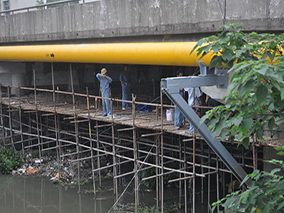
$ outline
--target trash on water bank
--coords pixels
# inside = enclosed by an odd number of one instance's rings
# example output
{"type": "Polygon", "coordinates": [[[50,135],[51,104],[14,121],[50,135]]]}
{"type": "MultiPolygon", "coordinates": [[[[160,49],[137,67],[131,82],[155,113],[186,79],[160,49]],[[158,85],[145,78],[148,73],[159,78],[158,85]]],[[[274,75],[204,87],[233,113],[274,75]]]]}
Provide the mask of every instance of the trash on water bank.
{"type": "Polygon", "coordinates": [[[26,173],[29,174],[33,174],[39,171],[36,169],[28,169],[26,173]]]}
{"type": "Polygon", "coordinates": [[[38,164],[43,162],[43,159],[35,159],[35,163],[38,164]]]}

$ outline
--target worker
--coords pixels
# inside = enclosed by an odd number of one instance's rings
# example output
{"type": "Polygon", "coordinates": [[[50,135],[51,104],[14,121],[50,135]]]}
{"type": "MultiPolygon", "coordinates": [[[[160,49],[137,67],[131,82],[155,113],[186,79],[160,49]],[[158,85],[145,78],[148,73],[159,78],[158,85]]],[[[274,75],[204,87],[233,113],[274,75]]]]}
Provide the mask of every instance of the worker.
{"type": "MultiPolygon", "coordinates": [[[[192,105],[198,106],[202,105],[201,96],[202,94],[199,88],[200,87],[194,87],[196,88],[190,87],[188,88],[184,88],[185,91],[188,92],[188,102],[189,106],[194,106],[192,105]],[[194,101],[195,99],[195,103],[194,101]]],[[[194,128],[191,123],[190,125],[189,132],[193,132],[194,128]]],[[[197,109],[195,111],[197,114],[197,109]]]]}
{"type": "MultiPolygon", "coordinates": [[[[107,71],[106,68],[102,68],[101,71],[101,73],[97,73],[96,76],[97,78],[100,82],[100,86],[101,96],[105,98],[110,98],[110,84],[112,81],[112,79],[108,76],[106,75],[107,71]]],[[[106,99],[102,99],[103,105],[103,114],[104,116],[111,115],[111,111],[110,100],[106,99]]]]}
{"type": "MultiPolygon", "coordinates": [[[[122,100],[130,100],[130,77],[128,71],[128,66],[126,65],[124,65],[124,69],[120,74],[120,79],[122,90],[122,100]]],[[[122,102],[122,110],[125,110],[126,107],[129,107],[129,103],[122,102]]]]}
{"type": "MultiPolygon", "coordinates": [[[[180,112],[178,108],[175,108],[175,123],[174,123],[179,129],[183,127],[183,125],[184,115],[180,112]]],[[[184,99],[185,97],[185,93],[183,88],[181,88],[179,89],[179,93],[184,99]]],[[[179,77],[183,76],[183,72],[180,68],[178,71],[177,69],[177,77],[179,77]]]]}

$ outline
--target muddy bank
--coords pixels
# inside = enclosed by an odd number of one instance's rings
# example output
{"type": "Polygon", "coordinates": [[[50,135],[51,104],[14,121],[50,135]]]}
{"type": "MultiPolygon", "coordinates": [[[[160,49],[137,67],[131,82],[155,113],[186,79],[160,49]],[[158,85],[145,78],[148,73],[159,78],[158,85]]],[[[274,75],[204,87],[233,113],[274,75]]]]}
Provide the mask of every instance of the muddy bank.
{"type": "MultiPolygon", "coordinates": [[[[26,152],[22,157],[22,166],[16,170],[13,170],[12,173],[14,175],[18,175],[22,176],[25,175],[39,177],[47,177],[50,181],[54,183],[58,183],[64,185],[80,185],[84,185],[89,182],[92,182],[93,178],[92,177],[92,171],[91,160],[76,161],[75,157],[70,157],[66,159],[58,161],[56,157],[51,155],[49,156],[44,156],[40,158],[32,156],[36,156],[31,152],[26,152]]],[[[101,171],[102,179],[111,178],[113,173],[110,171],[101,171]]],[[[103,160],[104,165],[109,163],[105,160],[103,160]]],[[[95,174],[94,177],[96,181],[98,178],[95,174]]]]}

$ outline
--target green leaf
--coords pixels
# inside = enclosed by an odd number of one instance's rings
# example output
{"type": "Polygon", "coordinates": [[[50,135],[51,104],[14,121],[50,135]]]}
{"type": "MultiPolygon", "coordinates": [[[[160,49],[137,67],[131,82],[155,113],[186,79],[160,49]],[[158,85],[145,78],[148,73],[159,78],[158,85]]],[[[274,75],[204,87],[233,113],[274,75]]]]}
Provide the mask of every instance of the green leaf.
{"type": "Polygon", "coordinates": [[[201,125],[201,123],[202,125],[207,118],[208,120],[208,118],[210,115],[210,113],[206,113],[203,117],[202,115],[202,119],[201,117],[199,124],[199,128],[201,125]]]}
{"type": "Polygon", "coordinates": [[[222,53],[222,57],[224,61],[229,61],[227,60],[231,59],[232,55],[230,52],[226,51],[222,53]]]}
{"type": "Polygon", "coordinates": [[[281,156],[284,156],[284,152],[282,151],[277,153],[277,154],[281,156]]]}
{"type": "Polygon", "coordinates": [[[247,148],[248,148],[249,142],[249,137],[245,137],[242,142],[244,147],[247,148]]]}
{"type": "Polygon", "coordinates": [[[265,86],[261,85],[257,88],[256,92],[257,102],[258,104],[262,104],[266,99],[268,94],[268,90],[265,86]]]}
{"type": "Polygon", "coordinates": [[[212,44],[212,43],[208,45],[206,45],[200,48],[206,53],[208,53],[211,48],[212,44]]]}
{"type": "Polygon", "coordinates": [[[275,119],[273,118],[271,118],[268,123],[268,126],[270,130],[272,130],[275,124],[275,119]]]}
{"type": "Polygon", "coordinates": [[[240,131],[237,137],[238,140],[240,141],[243,136],[243,133],[241,132],[240,131]]]}
{"type": "Polygon", "coordinates": [[[256,207],[259,207],[257,208],[262,209],[263,203],[263,201],[261,197],[257,197],[256,200],[256,207]]]}
{"type": "Polygon", "coordinates": [[[261,213],[268,213],[271,208],[271,205],[270,204],[266,204],[264,208],[262,209],[261,213]]]}
{"type": "Polygon", "coordinates": [[[232,202],[234,198],[234,196],[230,196],[232,197],[227,198],[226,202],[223,204],[224,208],[228,208],[229,206],[232,202]]]}
{"type": "Polygon", "coordinates": [[[249,109],[248,105],[242,105],[241,107],[241,111],[245,112],[249,111],[249,109]]]}
{"type": "Polygon", "coordinates": [[[242,61],[243,65],[237,67],[235,70],[236,71],[242,70],[252,65],[248,63],[247,64],[243,64],[245,63],[243,62],[242,61]]]}
{"type": "Polygon", "coordinates": [[[213,129],[216,128],[216,123],[218,123],[220,119],[219,118],[215,118],[211,120],[210,119],[210,123],[209,127],[208,125],[209,129],[213,129]]]}
{"type": "Polygon", "coordinates": [[[248,131],[246,127],[245,129],[245,126],[240,126],[239,131],[240,132],[244,135],[247,135],[248,131]]]}
{"type": "Polygon", "coordinates": [[[216,53],[218,53],[222,48],[222,46],[220,45],[214,46],[216,45],[212,46],[212,50],[216,53]]]}
{"type": "Polygon", "coordinates": [[[238,128],[238,126],[233,126],[231,130],[231,134],[234,135],[238,128]]]}
{"type": "Polygon", "coordinates": [[[222,129],[224,128],[225,120],[221,119],[216,125],[215,134],[218,135],[219,135],[222,129]]]}
{"type": "Polygon", "coordinates": [[[224,130],[223,130],[220,135],[222,141],[223,140],[224,140],[229,131],[228,129],[224,130]]]}
{"type": "Polygon", "coordinates": [[[279,101],[278,104],[281,111],[284,107],[284,100],[279,101]]]}
{"type": "Polygon", "coordinates": [[[233,123],[234,125],[239,126],[243,119],[243,117],[240,117],[236,119],[233,123]]]}
{"type": "Polygon", "coordinates": [[[249,196],[249,191],[244,191],[246,192],[243,192],[240,198],[240,200],[243,200],[241,201],[246,202],[249,196]]]}
{"type": "Polygon", "coordinates": [[[246,129],[250,129],[253,123],[253,122],[252,118],[245,118],[247,119],[243,119],[242,123],[245,127],[246,129]]]}
{"type": "Polygon", "coordinates": [[[236,56],[237,58],[242,54],[246,52],[246,49],[239,49],[241,50],[236,50],[236,56]]]}
{"type": "Polygon", "coordinates": [[[264,76],[266,75],[267,70],[267,66],[262,66],[258,69],[255,69],[255,72],[259,73],[264,76]]]}
{"type": "Polygon", "coordinates": [[[252,79],[250,79],[250,80],[246,82],[244,86],[238,88],[239,94],[241,97],[243,96],[253,88],[255,84],[255,81],[252,79]]]}
{"type": "Polygon", "coordinates": [[[280,168],[276,168],[274,169],[269,173],[274,174],[278,172],[282,170],[280,168]]]}
{"type": "Polygon", "coordinates": [[[280,203],[276,210],[278,211],[282,209],[283,207],[284,209],[284,202],[280,203]]]}
{"type": "MultiPolygon", "coordinates": [[[[281,89],[278,83],[274,81],[271,81],[272,85],[279,91],[281,91],[281,89]]],[[[281,96],[282,98],[282,94],[281,92],[281,96]]]]}
{"type": "Polygon", "coordinates": [[[281,91],[281,100],[283,100],[284,98],[284,88],[282,88],[281,91]]]}

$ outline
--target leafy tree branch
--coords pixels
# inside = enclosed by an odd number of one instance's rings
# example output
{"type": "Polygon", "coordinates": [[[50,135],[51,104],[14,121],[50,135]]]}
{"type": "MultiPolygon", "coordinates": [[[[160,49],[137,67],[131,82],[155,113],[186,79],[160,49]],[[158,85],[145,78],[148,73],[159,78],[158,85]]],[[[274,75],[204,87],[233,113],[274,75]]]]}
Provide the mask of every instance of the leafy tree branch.
{"type": "MultiPolygon", "coordinates": [[[[200,40],[191,52],[191,55],[196,49],[201,61],[204,56],[209,54],[213,56],[209,67],[215,67],[228,69],[228,73],[232,73],[227,95],[224,99],[225,105],[216,107],[208,112],[202,117],[200,123],[209,120],[209,127],[213,132],[213,136],[220,136],[223,141],[227,137],[230,142],[238,141],[238,143],[248,147],[251,141],[265,140],[264,133],[267,130],[275,133],[279,132],[279,127],[283,124],[284,112],[284,58],[283,54],[284,38],[284,34],[277,35],[271,34],[245,33],[239,24],[230,24],[222,27],[223,32],[216,36],[211,36],[200,40]]],[[[276,173],[284,169],[283,161],[272,159],[274,160],[266,161],[280,167],[269,172],[256,170],[245,178],[241,184],[242,186],[248,179],[252,179],[247,190],[234,192],[213,204],[212,212],[216,211],[216,206],[219,205],[234,212],[254,212],[258,209],[263,213],[273,213],[284,212],[284,177],[276,173]]],[[[284,145],[277,148],[279,155],[284,155],[284,145]]]]}

